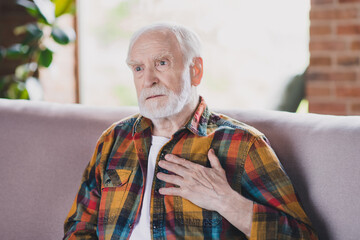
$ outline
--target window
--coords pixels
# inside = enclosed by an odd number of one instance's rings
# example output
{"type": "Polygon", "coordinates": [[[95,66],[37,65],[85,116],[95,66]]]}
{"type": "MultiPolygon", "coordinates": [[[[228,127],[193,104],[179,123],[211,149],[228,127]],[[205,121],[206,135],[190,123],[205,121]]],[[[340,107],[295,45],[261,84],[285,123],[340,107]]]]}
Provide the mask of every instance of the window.
{"type": "Polygon", "coordinates": [[[273,109],[278,102],[285,83],[293,76],[304,72],[308,64],[309,18],[310,1],[294,0],[275,0],[271,1],[263,0],[246,1],[242,0],[184,0],[180,1],[166,0],[108,0],[104,1],[86,0],[79,0],[79,22],[81,98],[81,103],[96,105],[137,105],[136,93],[132,80],[132,75],[125,62],[129,40],[133,32],[143,26],[154,22],[169,21],[174,22],[187,26],[197,32],[203,42],[204,76],[198,91],[212,108],[235,108],[248,109],[252,108],[273,109]]]}

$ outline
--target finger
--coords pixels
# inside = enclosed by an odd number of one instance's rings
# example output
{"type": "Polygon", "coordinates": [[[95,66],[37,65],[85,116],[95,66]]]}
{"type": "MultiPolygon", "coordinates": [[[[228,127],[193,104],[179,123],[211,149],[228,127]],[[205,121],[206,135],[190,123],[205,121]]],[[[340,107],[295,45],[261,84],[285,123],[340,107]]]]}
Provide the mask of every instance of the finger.
{"type": "Polygon", "coordinates": [[[186,174],[188,170],[184,167],[174,163],[162,160],[160,160],[158,164],[162,168],[172,172],[180,176],[184,177],[186,174]]]}
{"type": "Polygon", "coordinates": [[[183,181],[183,178],[175,175],[171,175],[163,173],[157,173],[157,178],[161,180],[167,182],[165,183],[169,183],[179,186],[181,186],[183,181]]]}
{"type": "Polygon", "coordinates": [[[217,156],[215,155],[215,151],[212,149],[211,148],[208,152],[208,157],[212,168],[218,169],[222,169],[222,167],[217,156]]]}
{"type": "Polygon", "coordinates": [[[159,191],[160,194],[165,195],[181,196],[181,189],[179,188],[172,187],[168,187],[166,188],[160,188],[159,191]]]}
{"type": "Polygon", "coordinates": [[[195,167],[196,164],[183,158],[181,158],[175,155],[171,154],[166,154],[165,157],[166,160],[170,162],[175,163],[182,166],[187,168],[191,168],[195,167]]]}
{"type": "MultiPolygon", "coordinates": [[[[184,180],[185,176],[189,181],[191,177],[193,179],[202,185],[210,189],[214,189],[213,188],[211,184],[208,180],[209,178],[203,176],[202,170],[203,166],[196,164],[195,165],[193,169],[187,169],[179,165],[165,161],[160,160],[162,161],[159,161],[159,165],[163,168],[167,170],[175,173],[181,177],[177,178],[173,180],[169,177],[174,176],[175,175],[167,175],[168,177],[165,177],[171,181],[177,181],[176,183],[172,182],[170,182],[179,186],[183,186],[185,184],[184,180]]],[[[161,173],[158,177],[158,178],[165,181],[164,177],[161,173]]]]}

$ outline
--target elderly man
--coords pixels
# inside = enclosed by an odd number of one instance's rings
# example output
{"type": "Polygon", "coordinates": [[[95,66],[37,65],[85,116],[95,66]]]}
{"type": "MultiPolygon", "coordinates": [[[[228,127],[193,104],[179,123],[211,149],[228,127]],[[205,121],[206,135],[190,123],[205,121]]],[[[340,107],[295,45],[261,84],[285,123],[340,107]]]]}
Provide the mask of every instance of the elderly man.
{"type": "Polygon", "coordinates": [[[203,73],[203,61],[201,57],[199,39],[193,32],[181,26],[166,24],[158,24],[145,27],[133,35],[130,43],[127,62],[133,73],[138,98],[140,113],[115,123],[103,133],[97,144],[94,155],[84,173],[80,189],[65,222],[65,239],[257,239],[313,239],[317,238],[306,215],[297,198],[292,185],[275,154],[263,134],[251,127],[226,116],[209,111],[204,99],[197,94],[196,87],[200,84],[203,73]]]}

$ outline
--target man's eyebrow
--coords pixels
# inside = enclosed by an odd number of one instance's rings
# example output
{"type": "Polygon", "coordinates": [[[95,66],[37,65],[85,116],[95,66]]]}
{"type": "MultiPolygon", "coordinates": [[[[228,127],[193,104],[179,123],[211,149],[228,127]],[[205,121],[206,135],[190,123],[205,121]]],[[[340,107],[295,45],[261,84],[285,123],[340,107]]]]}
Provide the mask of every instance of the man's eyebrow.
{"type": "Polygon", "coordinates": [[[170,52],[166,52],[162,53],[153,57],[154,60],[158,60],[162,59],[167,58],[171,61],[172,61],[174,57],[173,56],[170,52]]]}
{"type": "MultiPolygon", "coordinates": [[[[170,52],[163,52],[165,53],[161,53],[152,57],[153,59],[153,60],[157,61],[155,60],[160,60],[166,58],[170,60],[171,61],[172,61],[174,57],[173,56],[170,52]]],[[[141,65],[143,64],[134,60],[130,60],[126,62],[128,66],[132,66],[141,65]]]]}
{"type": "Polygon", "coordinates": [[[142,64],[136,61],[130,60],[126,62],[128,66],[131,66],[140,65],[142,64]]]}

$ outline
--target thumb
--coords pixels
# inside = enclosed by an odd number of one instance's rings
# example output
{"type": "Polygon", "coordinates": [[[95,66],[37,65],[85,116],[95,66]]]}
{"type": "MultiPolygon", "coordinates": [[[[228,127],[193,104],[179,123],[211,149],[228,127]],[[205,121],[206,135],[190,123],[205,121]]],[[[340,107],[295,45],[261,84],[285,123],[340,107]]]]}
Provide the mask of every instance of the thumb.
{"type": "Polygon", "coordinates": [[[208,157],[212,168],[218,169],[222,169],[222,167],[217,156],[215,155],[215,151],[212,149],[211,148],[208,152],[208,157]]]}

